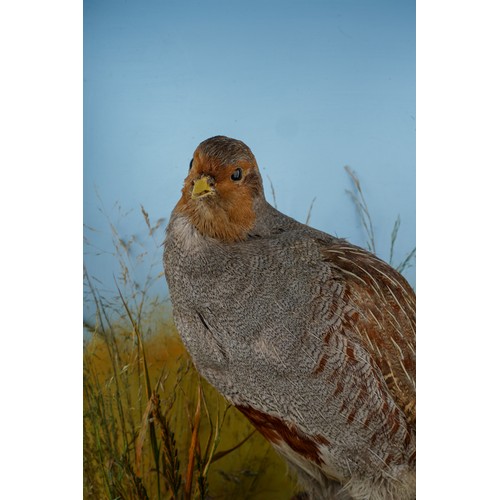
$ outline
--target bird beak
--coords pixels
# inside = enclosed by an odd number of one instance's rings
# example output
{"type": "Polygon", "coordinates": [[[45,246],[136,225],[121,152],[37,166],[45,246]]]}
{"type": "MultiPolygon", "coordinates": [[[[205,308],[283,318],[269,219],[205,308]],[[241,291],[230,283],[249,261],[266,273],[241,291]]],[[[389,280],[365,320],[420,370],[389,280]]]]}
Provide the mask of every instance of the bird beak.
{"type": "Polygon", "coordinates": [[[215,191],[213,186],[213,182],[206,176],[202,176],[201,178],[195,181],[192,191],[191,196],[192,200],[193,199],[201,198],[209,195],[214,194],[215,191]]]}

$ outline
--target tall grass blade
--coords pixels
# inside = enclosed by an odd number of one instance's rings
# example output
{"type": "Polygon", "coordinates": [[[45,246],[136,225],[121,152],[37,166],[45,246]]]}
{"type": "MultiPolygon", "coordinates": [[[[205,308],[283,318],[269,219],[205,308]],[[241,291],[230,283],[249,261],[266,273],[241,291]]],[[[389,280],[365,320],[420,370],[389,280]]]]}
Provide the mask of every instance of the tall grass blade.
{"type": "Polygon", "coordinates": [[[400,222],[400,217],[399,214],[394,224],[393,229],[391,233],[390,255],[389,260],[389,264],[393,266],[393,259],[394,249],[399,229],[401,221],[400,222]]]}
{"type": "Polygon", "coordinates": [[[347,190],[347,192],[350,196],[358,210],[362,223],[368,238],[367,244],[368,248],[372,253],[376,253],[375,238],[371,216],[365,199],[363,193],[360,182],[355,171],[348,166],[344,166],[345,170],[351,179],[355,187],[355,191],[347,190]]]}
{"type": "Polygon", "coordinates": [[[316,197],[314,197],[310,204],[306,218],[305,225],[309,225],[312,212],[313,207],[316,200],[316,197]]]}
{"type": "Polygon", "coordinates": [[[201,414],[201,382],[199,382],[198,388],[197,403],[193,422],[191,440],[188,457],[188,464],[186,473],[185,492],[185,500],[189,500],[191,499],[195,457],[199,444],[198,437],[201,414]]]}
{"type": "Polygon", "coordinates": [[[151,385],[145,351],[141,333],[139,327],[132,314],[115,279],[115,283],[123,306],[125,309],[134,331],[138,344],[140,347],[141,363],[146,383],[146,387],[148,402],[147,410],[149,429],[149,435],[153,453],[153,456],[157,473],[157,480],[158,498],[161,498],[160,475],[160,459],[158,443],[154,425],[154,421],[150,420],[151,410],[151,404],[152,394],[151,385]]]}

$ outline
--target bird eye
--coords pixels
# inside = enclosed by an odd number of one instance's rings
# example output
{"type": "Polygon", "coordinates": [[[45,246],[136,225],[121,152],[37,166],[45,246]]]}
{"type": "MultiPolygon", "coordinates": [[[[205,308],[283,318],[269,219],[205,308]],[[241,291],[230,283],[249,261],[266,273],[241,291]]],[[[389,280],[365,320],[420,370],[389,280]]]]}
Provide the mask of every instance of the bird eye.
{"type": "Polygon", "coordinates": [[[191,159],[189,166],[189,170],[191,170],[193,163],[193,159],[191,159]]]}
{"type": "Polygon", "coordinates": [[[232,173],[231,178],[233,181],[237,181],[241,179],[242,177],[242,172],[241,168],[238,168],[232,173]]]}

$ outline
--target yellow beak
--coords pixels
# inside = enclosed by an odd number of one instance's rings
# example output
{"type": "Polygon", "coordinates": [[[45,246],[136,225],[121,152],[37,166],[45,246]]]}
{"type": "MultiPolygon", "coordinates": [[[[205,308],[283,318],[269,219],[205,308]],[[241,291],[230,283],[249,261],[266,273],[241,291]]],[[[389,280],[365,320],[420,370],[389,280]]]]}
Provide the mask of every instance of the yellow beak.
{"type": "Polygon", "coordinates": [[[209,178],[203,175],[201,178],[195,181],[192,191],[191,198],[194,199],[203,197],[209,195],[214,194],[214,188],[209,182],[209,178]]]}

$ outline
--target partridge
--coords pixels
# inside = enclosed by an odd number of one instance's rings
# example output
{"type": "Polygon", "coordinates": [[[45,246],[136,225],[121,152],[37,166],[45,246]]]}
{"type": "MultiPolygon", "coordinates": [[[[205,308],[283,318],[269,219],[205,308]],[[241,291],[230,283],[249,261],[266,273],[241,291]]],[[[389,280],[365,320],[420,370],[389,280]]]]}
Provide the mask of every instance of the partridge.
{"type": "Polygon", "coordinates": [[[266,201],[257,162],[249,147],[239,140],[218,136],[203,141],[194,152],[179,200],[172,213],[164,246],[164,267],[172,303],[175,324],[200,374],[252,422],[294,469],[311,499],[407,500],[415,498],[416,436],[415,377],[415,293],[405,279],[393,268],[368,251],[300,223],[278,211],[266,201]]]}

